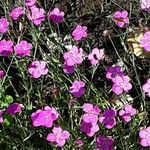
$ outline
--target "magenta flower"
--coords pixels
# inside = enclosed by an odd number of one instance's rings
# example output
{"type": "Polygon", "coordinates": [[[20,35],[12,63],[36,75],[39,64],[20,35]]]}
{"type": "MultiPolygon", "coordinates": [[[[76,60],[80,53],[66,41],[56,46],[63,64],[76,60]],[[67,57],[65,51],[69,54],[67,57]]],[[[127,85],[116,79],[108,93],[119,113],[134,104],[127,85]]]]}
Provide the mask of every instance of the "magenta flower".
{"type": "Polygon", "coordinates": [[[48,128],[52,127],[53,123],[53,122],[57,120],[59,116],[57,112],[54,108],[50,108],[49,106],[45,106],[44,109],[45,110],[42,110],[40,109],[35,112],[32,113],[31,117],[33,126],[37,127],[39,126],[43,126],[48,128]]]}
{"type": "Polygon", "coordinates": [[[98,48],[94,48],[90,54],[88,56],[89,61],[90,59],[91,64],[95,65],[99,63],[100,60],[104,59],[104,49],[100,49],[100,51],[98,48]]]}
{"type": "Polygon", "coordinates": [[[86,135],[90,137],[94,136],[95,133],[99,131],[99,126],[98,125],[93,123],[94,124],[85,122],[84,123],[83,119],[80,127],[80,131],[85,133],[86,135]]]}
{"type": "Polygon", "coordinates": [[[34,5],[36,2],[36,0],[25,0],[25,5],[30,7],[34,5]]]}
{"type": "Polygon", "coordinates": [[[84,122],[89,123],[96,124],[98,119],[98,116],[101,110],[100,110],[98,106],[95,106],[89,103],[84,103],[83,108],[83,112],[84,110],[85,114],[83,114],[82,118],[84,122]]]}
{"type": "Polygon", "coordinates": [[[63,56],[65,60],[65,64],[68,66],[72,66],[81,64],[83,60],[83,49],[81,48],[79,48],[75,46],[74,46],[67,52],[65,52],[63,56]]]}
{"type": "Polygon", "coordinates": [[[123,27],[127,24],[129,24],[128,12],[126,11],[116,11],[113,15],[113,19],[118,27],[122,28],[123,27]]]}
{"type": "Polygon", "coordinates": [[[117,76],[113,79],[114,85],[113,83],[112,91],[117,95],[119,95],[123,93],[124,92],[128,92],[131,88],[132,90],[132,86],[130,82],[129,83],[130,79],[128,76],[124,76],[120,77],[121,76],[117,76]]]}
{"type": "Polygon", "coordinates": [[[140,130],[139,135],[139,136],[141,139],[140,140],[140,144],[144,147],[150,147],[150,127],[148,127],[142,130],[140,130]]]}
{"type": "Polygon", "coordinates": [[[4,111],[0,110],[0,124],[2,124],[4,120],[3,119],[3,112],[4,111]]]}
{"type": "Polygon", "coordinates": [[[10,55],[13,51],[13,42],[11,40],[5,41],[7,40],[1,40],[0,43],[0,55],[5,56],[6,56],[10,55]]]}
{"type": "Polygon", "coordinates": [[[0,70],[0,79],[4,78],[5,74],[6,73],[2,70],[0,70]]]}
{"type": "Polygon", "coordinates": [[[101,135],[96,139],[96,148],[99,150],[113,150],[113,142],[114,142],[112,138],[109,138],[105,136],[101,135]]]}
{"type": "Polygon", "coordinates": [[[131,121],[131,117],[135,115],[136,113],[136,109],[131,106],[133,105],[125,105],[123,109],[119,111],[119,117],[120,115],[122,119],[126,122],[127,122],[131,121]]]}
{"type": "Polygon", "coordinates": [[[145,32],[145,33],[143,37],[140,41],[140,45],[143,49],[144,48],[145,51],[150,52],[150,31],[149,31],[145,32]]]}
{"type": "Polygon", "coordinates": [[[74,66],[67,66],[65,61],[63,68],[63,71],[68,74],[73,74],[74,72],[74,66]]]}
{"type": "Polygon", "coordinates": [[[150,98],[150,78],[149,78],[146,83],[142,86],[142,91],[143,89],[144,93],[148,93],[147,94],[150,98]]]}
{"type": "Polygon", "coordinates": [[[108,79],[114,80],[112,79],[115,78],[117,76],[121,76],[121,78],[124,74],[122,71],[120,66],[113,66],[115,67],[111,66],[109,68],[108,66],[106,77],[108,79]]]}
{"type": "Polygon", "coordinates": [[[42,75],[46,75],[48,72],[48,70],[46,66],[46,62],[44,61],[33,61],[30,65],[28,69],[28,71],[31,75],[33,78],[38,78],[42,76],[42,75]]]}
{"type": "Polygon", "coordinates": [[[61,130],[63,129],[59,126],[57,126],[52,129],[52,133],[49,133],[47,137],[47,141],[48,141],[55,144],[60,147],[63,147],[65,144],[67,139],[68,140],[70,136],[70,133],[66,130],[61,130]]]}
{"type": "Polygon", "coordinates": [[[30,51],[32,48],[32,44],[27,42],[28,41],[23,40],[19,42],[15,47],[15,49],[16,55],[21,57],[30,56],[30,51]]]}
{"type": "Polygon", "coordinates": [[[84,86],[85,88],[85,83],[83,81],[79,81],[75,80],[72,84],[72,87],[71,85],[69,92],[70,90],[70,94],[71,92],[74,96],[79,98],[80,97],[84,94],[85,90],[84,86]]]}
{"type": "Polygon", "coordinates": [[[0,33],[6,33],[8,29],[9,25],[9,23],[5,18],[1,18],[0,21],[0,33]]]}
{"type": "Polygon", "coordinates": [[[140,5],[141,9],[146,11],[150,12],[150,0],[140,0],[140,5]]]}
{"type": "Polygon", "coordinates": [[[60,23],[64,21],[64,12],[59,10],[59,8],[54,8],[53,10],[48,13],[48,18],[51,20],[56,23],[60,23]]]}
{"type": "Polygon", "coordinates": [[[78,146],[76,147],[82,147],[84,145],[84,141],[82,139],[78,139],[74,141],[74,144],[78,146]]]}
{"type": "Polygon", "coordinates": [[[24,13],[23,7],[18,7],[14,9],[9,13],[9,15],[12,19],[16,20],[21,17],[24,13]]]}
{"type": "Polygon", "coordinates": [[[75,29],[73,30],[72,35],[74,40],[79,41],[82,39],[87,37],[87,27],[85,26],[77,25],[75,29]]]}
{"type": "Polygon", "coordinates": [[[29,12],[27,16],[29,20],[31,20],[34,24],[38,26],[39,25],[45,20],[45,12],[43,8],[38,8],[35,6],[33,6],[30,8],[31,10],[30,14],[29,12]]]}
{"type": "Polygon", "coordinates": [[[116,125],[116,121],[115,117],[116,115],[116,111],[112,109],[106,109],[103,114],[103,115],[99,117],[99,119],[100,123],[104,124],[107,129],[111,129],[116,125]]]}
{"type": "Polygon", "coordinates": [[[13,103],[9,105],[6,111],[7,113],[11,115],[15,115],[16,113],[20,113],[21,111],[22,106],[23,107],[21,104],[17,103],[13,103]]]}

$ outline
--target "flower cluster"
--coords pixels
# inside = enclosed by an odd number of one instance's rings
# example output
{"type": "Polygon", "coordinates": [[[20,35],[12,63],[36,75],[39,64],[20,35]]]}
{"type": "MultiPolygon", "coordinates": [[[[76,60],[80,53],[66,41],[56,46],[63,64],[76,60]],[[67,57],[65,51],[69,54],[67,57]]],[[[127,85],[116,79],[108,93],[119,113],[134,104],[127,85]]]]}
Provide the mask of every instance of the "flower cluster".
{"type": "Polygon", "coordinates": [[[3,119],[3,112],[4,111],[0,110],[0,124],[2,124],[4,120],[3,119]]]}
{"type": "Polygon", "coordinates": [[[128,24],[129,24],[128,12],[126,11],[116,11],[113,15],[113,19],[115,22],[117,26],[121,28],[128,24]]]}
{"type": "Polygon", "coordinates": [[[6,111],[7,113],[11,115],[15,115],[16,113],[20,113],[21,111],[22,106],[23,108],[22,104],[17,103],[13,103],[9,105],[6,111]]]}
{"type": "Polygon", "coordinates": [[[99,131],[99,127],[97,123],[98,119],[98,116],[101,110],[100,110],[98,106],[95,106],[89,103],[85,103],[83,106],[83,111],[85,112],[82,117],[82,123],[81,121],[80,131],[85,133],[87,136],[92,137],[95,133],[99,131]]]}
{"type": "Polygon", "coordinates": [[[0,79],[3,79],[5,75],[5,72],[2,70],[0,70],[0,79]]]}
{"type": "Polygon", "coordinates": [[[20,18],[24,13],[23,7],[16,7],[18,8],[14,8],[9,14],[10,17],[14,20],[16,20],[20,18]]]}
{"type": "Polygon", "coordinates": [[[131,121],[131,117],[135,115],[136,113],[136,109],[131,106],[133,105],[125,105],[123,109],[119,111],[119,117],[120,115],[122,119],[126,122],[127,122],[131,121]]]}
{"type": "Polygon", "coordinates": [[[145,94],[146,92],[147,94],[150,98],[150,78],[149,78],[146,83],[142,86],[142,88],[145,94]]]}
{"type": "Polygon", "coordinates": [[[123,93],[124,92],[128,92],[131,88],[132,90],[132,86],[130,82],[130,78],[121,71],[121,67],[117,66],[112,66],[108,68],[107,71],[106,78],[111,79],[113,83],[112,90],[116,95],[119,95],[123,93]]]}
{"type": "Polygon", "coordinates": [[[44,110],[42,110],[40,109],[35,112],[32,113],[31,117],[33,126],[37,127],[39,126],[43,126],[48,128],[52,127],[54,121],[56,121],[58,119],[59,115],[55,109],[48,106],[46,106],[45,105],[44,110]]]}
{"type": "Polygon", "coordinates": [[[150,0],[140,0],[140,5],[141,9],[146,11],[149,12],[150,12],[150,0]]]}
{"type": "Polygon", "coordinates": [[[0,33],[6,33],[8,29],[9,26],[9,22],[6,20],[8,19],[2,18],[0,20],[0,33]]]}

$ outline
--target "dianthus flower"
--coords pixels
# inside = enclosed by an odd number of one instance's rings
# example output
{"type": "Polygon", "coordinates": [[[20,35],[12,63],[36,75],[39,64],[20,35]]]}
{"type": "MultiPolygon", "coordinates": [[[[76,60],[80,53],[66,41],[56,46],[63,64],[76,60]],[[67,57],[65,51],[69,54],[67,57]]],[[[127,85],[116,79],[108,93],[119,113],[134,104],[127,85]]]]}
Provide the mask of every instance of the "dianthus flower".
{"type": "Polygon", "coordinates": [[[28,69],[28,71],[31,75],[33,78],[38,78],[42,76],[42,75],[46,75],[48,72],[48,70],[46,66],[46,62],[44,61],[33,61],[30,65],[28,69]]]}
{"type": "Polygon", "coordinates": [[[118,27],[122,28],[123,27],[127,24],[129,24],[128,12],[126,11],[116,11],[113,15],[113,19],[118,27]]]}
{"type": "Polygon", "coordinates": [[[45,110],[42,110],[40,109],[35,112],[32,113],[31,117],[33,126],[37,127],[39,126],[43,126],[48,128],[52,127],[53,123],[53,122],[57,120],[59,116],[57,112],[54,108],[50,108],[49,106],[45,106],[44,109],[45,110]]]}
{"type": "Polygon", "coordinates": [[[13,51],[13,42],[11,40],[5,41],[7,40],[1,40],[0,43],[0,55],[5,56],[6,56],[10,55],[13,51]]]}
{"type": "Polygon", "coordinates": [[[127,92],[131,89],[132,89],[132,86],[130,82],[129,83],[130,79],[128,76],[124,76],[120,77],[121,76],[117,76],[113,79],[114,85],[113,83],[112,91],[117,95],[119,95],[123,93],[124,91],[127,92]]]}
{"type": "Polygon", "coordinates": [[[111,129],[116,125],[116,121],[115,117],[116,115],[116,111],[112,109],[106,109],[103,114],[103,115],[99,117],[99,119],[100,123],[104,124],[107,129],[111,129]]]}
{"type": "Polygon", "coordinates": [[[39,25],[43,22],[42,21],[46,20],[45,19],[45,12],[43,8],[38,8],[35,6],[33,6],[30,8],[31,10],[30,14],[29,12],[27,16],[29,20],[31,20],[34,24],[38,26],[39,25]]]}
{"type": "Polygon", "coordinates": [[[108,66],[106,77],[108,79],[114,80],[112,79],[115,78],[117,76],[123,76],[124,74],[122,71],[120,66],[111,66],[109,68],[108,66]]]}
{"type": "Polygon", "coordinates": [[[3,112],[4,111],[0,110],[0,124],[2,124],[4,120],[3,119],[3,112]]]}
{"type": "Polygon", "coordinates": [[[27,42],[28,41],[23,40],[19,42],[15,47],[15,51],[17,56],[23,57],[28,56],[30,55],[30,51],[32,48],[32,44],[27,42]]]}
{"type": "Polygon", "coordinates": [[[141,139],[140,140],[140,144],[144,147],[150,147],[150,127],[148,127],[142,130],[140,130],[139,135],[139,136],[141,139]]]}
{"type": "Polygon", "coordinates": [[[83,119],[80,127],[80,131],[85,133],[86,135],[90,137],[94,136],[95,133],[99,131],[99,125],[98,127],[97,123],[90,123],[84,122],[83,119]]]}
{"type": "Polygon", "coordinates": [[[150,0],[140,0],[140,5],[141,9],[146,11],[150,12],[150,0]]]}
{"type": "Polygon", "coordinates": [[[119,117],[120,115],[122,119],[126,122],[127,122],[131,121],[131,117],[135,115],[136,113],[136,109],[131,106],[133,105],[125,105],[123,109],[119,111],[119,117]]]}
{"type": "Polygon", "coordinates": [[[95,123],[93,124],[97,123],[98,117],[99,114],[101,110],[100,110],[98,106],[95,106],[89,103],[85,103],[83,106],[83,112],[84,110],[85,114],[83,114],[82,118],[84,122],[89,123],[95,123]]]}
{"type": "Polygon", "coordinates": [[[64,21],[64,12],[59,10],[59,8],[54,8],[53,10],[48,13],[48,18],[51,20],[56,23],[60,23],[64,21]]]}
{"type": "Polygon", "coordinates": [[[72,66],[81,64],[83,60],[83,49],[81,48],[76,47],[78,46],[74,46],[67,52],[65,52],[63,56],[65,60],[65,64],[68,66],[72,66]]]}
{"type": "Polygon", "coordinates": [[[67,139],[68,140],[70,136],[70,133],[66,130],[61,130],[63,129],[59,126],[55,126],[52,130],[52,133],[49,133],[47,137],[47,141],[48,141],[55,144],[60,147],[63,147],[65,144],[67,139]]]}
{"type": "Polygon", "coordinates": [[[0,70],[0,79],[1,79],[5,76],[5,72],[2,70],[0,70]]]}
{"type": "Polygon", "coordinates": [[[113,141],[114,143],[113,139],[102,135],[100,135],[96,140],[96,148],[99,150],[113,150],[113,141]]]}
{"type": "Polygon", "coordinates": [[[0,20],[0,33],[4,33],[7,32],[9,26],[9,22],[6,20],[8,19],[2,18],[0,20]]]}
{"type": "Polygon", "coordinates": [[[143,49],[144,48],[145,51],[150,52],[150,31],[149,31],[145,32],[145,33],[143,37],[140,41],[140,45],[143,49]]]}
{"type": "Polygon", "coordinates": [[[21,111],[22,105],[18,103],[13,103],[9,105],[6,111],[7,113],[11,115],[15,115],[16,113],[20,113],[21,111]]]}
{"type": "Polygon", "coordinates": [[[149,78],[146,83],[142,86],[142,88],[145,94],[146,92],[147,94],[150,98],[150,78],[149,78]]]}
{"type": "Polygon", "coordinates": [[[77,80],[73,82],[71,88],[70,86],[70,91],[69,89],[70,93],[71,93],[76,97],[80,97],[84,94],[85,90],[84,86],[85,88],[85,83],[82,81],[77,81],[77,80]]]}
{"type": "Polygon", "coordinates": [[[84,141],[82,139],[78,139],[74,141],[74,144],[78,146],[76,147],[82,147],[84,145],[84,141]]]}
{"type": "Polygon", "coordinates": [[[25,5],[30,7],[34,5],[36,2],[36,0],[25,0],[25,5]]]}
{"type": "Polygon", "coordinates": [[[15,20],[19,19],[24,13],[23,7],[16,7],[18,8],[14,8],[9,14],[10,17],[15,20]]]}
{"type": "Polygon", "coordinates": [[[74,40],[79,41],[82,39],[87,37],[87,27],[85,26],[77,25],[75,29],[73,30],[72,35],[74,40]]]}
{"type": "Polygon", "coordinates": [[[68,74],[73,74],[74,72],[74,66],[68,66],[65,61],[63,68],[63,71],[68,74]]]}
{"type": "Polygon", "coordinates": [[[100,51],[98,48],[94,48],[90,54],[88,56],[89,61],[90,59],[91,64],[95,65],[99,63],[99,61],[103,59],[104,57],[104,49],[100,49],[100,51]]]}

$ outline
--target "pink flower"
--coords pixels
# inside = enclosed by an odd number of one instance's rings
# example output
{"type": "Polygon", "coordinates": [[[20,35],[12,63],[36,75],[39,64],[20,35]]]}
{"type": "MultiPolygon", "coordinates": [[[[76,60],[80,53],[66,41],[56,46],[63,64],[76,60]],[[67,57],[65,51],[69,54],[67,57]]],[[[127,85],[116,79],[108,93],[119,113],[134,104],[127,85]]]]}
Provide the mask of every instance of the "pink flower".
{"type": "Polygon", "coordinates": [[[123,27],[127,24],[129,24],[128,12],[126,11],[116,11],[113,15],[113,19],[118,27],[122,28],[123,27]]]}
{"type": "Polygon", "coordinates": [[[22,105],[18,103],[13,103],[9,105],[6,111],[8,113],[11,115],[15,115],[16,113],[20,113],[21,111],[22,105]]]}
{"type": "Polygon", "coordinates": [[[72,66],[81,64],[83,60],[83,49],[81,48],[79,48],[75,46],[74,46],[67,52],[65,52],[63,56],[65,60],[65,64],[68,66],[72,66]]]}
{"type": "Polygon", "coordinates": [[[45,19],[45,13],[44,9],[40,8],[35,7],[37,6],[33,6],[30,8],[31,10],[30,14],[29,12],[27,16],[29,20],[31,20],[34,24],[38,26],[39,25],[43,22],[42,21],[46,20],[45,19]]]}
{"type": "Polygon", "coordinates": [[[115,117],[116,115],[116,111],[112,109],[106,109],[103,114],[103,115],[99,117],[99,119],[100,123],[104,124],[107,129],[111,129],[116,125],[116,121],[115,117]]]}
{"type": "Polygon", "coordinates": [[[83,106],[83,112],[84,110],[85,114],[83,114],[82,118],[84,122],[89,123],[96,124],[98,119],[98,116],[101,110],[100,110],[98,106],[95,106],[89,103],[85,103],[83,106]]]}
{"type": "Polygon", "coordinates": [[[30,7],[34,5],[36,1],[37,0],[25,0],[25,5],[30,7]]]}
{"type": "Polygon", "coordinates": [[[114,142],[112,138],[109,138],[105,136],[101,135],[96,139],[96,146],[98,150],[113,150],[113,142],[114,142]]]}
{"type": "Polygon", "coordinates": [[[83,81],[79,81],[75,80],[72,84],[72,86],[70,88],[70,94],[71,92],[74,96],[79,98],[80,97],[84,94],[85,90],[84,86],[85,88],[85,83],[83,81]]]}
{"type": "Polygon", "coordinates": [[[5,56],[6,56],[10,55],[13,51],[13,42],[11,40],[5,41],[7,40],[1,40],[0,43],[0,55],[5,56]]]}
{"type": "Polygon", "coordinates": [[[52,127],[53,123],[53,122],[57,120],[59,116],[57,112],[54,108],[50,108],[49,106],[45,106],[44,109],[45,110],[42,110],[40,109],[35,112],[32,113],[31,117],[33,126],[37,127],[39,126],[43,126],[48,128],[52,127]]]}
{"type": "Polygon", "coordinates": [[[84,141],[82,139],[78,139],[74,141],[74,144],[78,146],[78,147],[82,147],[84,145],[84,141]]]}
{"type": "Polygon", "coordinates": [[[150,98],[150,78],[149,78],[146,83],[142,86],[142,88],[145,94],[146,92],[147,94],[150,98]]]}
{"type": "Polygon", "coordinates": [[[60,23],[64,21],[64,12],[59,10],[59,8],[55,8],[50,12],[48,14],[48,18],[54,22],[56,23],[60,23]]]}
{"type": "Polygon", "coordinates": [[[9,15],[12,19],[16,20],[21,17],[24,13],[23,7],[18,7],[14,9],[9,13],[9,15]]]}
{"type": "Polygon", "coordinates": [[[150,31],[149,31],[145,32],[145,33],[143,37],[140,41],[140,46],[144,48],[145,51],[150,52],[150,31]]]}
{"type": "Polygon", "coordinates": [[[116,76],[123,76],[124,75],[123,71],[122,71],[120,66],[113,66],[115,67],[111,66],[107,69],[107,71],[106,78],[109,79],[113,80],[116,76]]]}
{"type": "Polygon", "coordinates": [[[140,0],[140,5],[141,9],[146,11],[150,12],[150,0],[140,0]]]}
{"type": "Polygon", "coordinates": [[[17,55],[21,57],[29,56],[30,55],[30,51],[32,48],[32,44],[27,42],[28,41],[23,40],[21,41],[15,46],[15,50],[16,54],[17,55]]]}
{"type": "Polygon", "coordinates": [[[91,64],[95,65],[99,63],[100,60],[104,59],[104,49],[100,49],[100,51],[98,48],[94,48],[90,54],[88,56],[89,61],[90,59],[91,64]]]}
{"type": "Polygon", "coordinates": [[[59,126],[57,126],[52,129],[52,133],[49,133],[47,137],[47,141],[48,141],[55,144],[60,147],[63,147],[65,144],[67,139],[68,140],[70,136],[70,133],[66,130],[61,130],[63,129],[59,126]]]}
{"type": "Polygon", "coordinates": [[[94,136],[95,133],[99,131],[99,126],[95,123],[96,124],[92,123],[94,124],[85,122],[84,123],[83,119],[80,127],[80,131],[85,133],[86,135],[90,137],[94,136]]]}
{"type": "Polygon", "coordinates": [[[46,75],[48,72],[48,70],[46,66],[46,62],[44,61],[33,61],[30,65],[28,69],[28,71],[31,75],[33,78],[38,78],[42,76],[42,75],[46,75]]]}
{"type": "Polygon", "coordinates": [[[121,76],[123,77],[119,76],[117,76],[113,79],[114,85],[113,83],[112,91],[117,95],[119,95],[123,93],[124,91],[127,92],[131,89],[132,89],[132,86],[130,82],[129,83],[130,79],[128,76],[121,76]]]}
{"type": "Polygon", "coordinates": [[[119,116],[121,116],[124,121],[127,122],[131,121],[131,117],[135,115],[136,113],[136,109],[131,106],[133,105],[125,105],[123,109],[119,111],[119,116]]]}
{"type": "Polygon", "coordinates": [[[0,79],[4,78],[5,74],[6,73],[2,70],[0,70],[0,79]]]}
{"type": "Polygon", "coordinates": [[[8,29],[9,25],[9,23],[5,18],[1,18],[0,21],[0,33],[6,33],[8,29]]]}
{"type": "Polygon", "coordinates": [[[72,35],[74,40],[79,41],[83,38],[86,38],[87,36],[87,27],[85,26],[77,25],[75,29],[73,30],[72,35]]]}
{"type": "Polygon", "coordinates": [[[150,147],[150,127],[148,127],[142,130],[140,130],[139,135],[139,136],[141,139],[140,140],[140,144],[144,147],[150,147]]]}
{"type": "Polygon", "coordinates": [[[0,124],[2,124],[4,120],[3,119],[3,112],[4,111],[0,110],[0,124]]]}
{"type": "Polygon", "coordinates": [[[68,74],[73,74],[74,72],[74,66],[67,66],[65,61],[63,68],[63,71],[68,74]]]}

